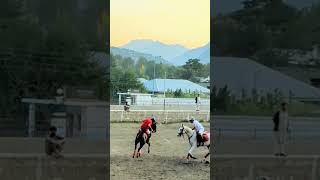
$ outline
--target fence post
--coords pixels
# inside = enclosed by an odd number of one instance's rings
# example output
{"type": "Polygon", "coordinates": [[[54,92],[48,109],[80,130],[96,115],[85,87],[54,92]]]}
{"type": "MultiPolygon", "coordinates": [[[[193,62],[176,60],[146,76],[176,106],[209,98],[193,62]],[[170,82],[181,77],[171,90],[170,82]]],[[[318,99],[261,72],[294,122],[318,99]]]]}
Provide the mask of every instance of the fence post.
{"type": "Polygon", "coordinates": [[[167,124],[168,112],[165,112],[165,124],[167,124]]]}
{"type": "Polygon", "coordinates": [[[35,169],[36,180],[41,180],[43,168],[42,170],[42,166],[43,167],[42,163],[42,159],[40,155],[39,155],[36,157],[37,161],[37,167],[35,169]]]}
{"type": "Polygon", "coordinates": [[[254,172],[254,166],[252,163],[249,168],[248,176],[248,180],[254,180],[255,179],[254,175],[255,177],[254,172]]]}
{"type": "Polygon", "coordinates": [[[33,137],[35,134],[35,114],[36,108],[35,104],[31,103],[29,105],[29,110],[28,125],[28,135],[29,137],[33,137]]]}
{"type": "Polygon", "coordinates": [[[313,161],[312,168],[312,179],[310,180],[317,180],[318,179],[317,176],[317,165],[318,157],[315,157],[313,161]]]}
{"type": "Polygon", "coordinates": [[[124,121],[123,120],[124,111],[121,111],[121,115],[120,122],[124,121]]]}

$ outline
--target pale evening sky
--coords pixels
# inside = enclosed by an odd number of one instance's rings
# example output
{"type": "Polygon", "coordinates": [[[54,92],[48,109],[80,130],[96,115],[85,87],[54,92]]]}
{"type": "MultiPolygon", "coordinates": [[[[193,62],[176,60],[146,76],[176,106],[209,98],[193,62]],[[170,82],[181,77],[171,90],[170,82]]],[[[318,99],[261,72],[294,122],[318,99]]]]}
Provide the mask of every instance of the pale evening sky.
{"type": "Polygon", "coordinates": [[[210,0],[111,0],[110,2],[111,8],[110,30],[111,46],[120,46],[126,44],[131,40],[140,39],[149,39],[156,40],[168,44],[181,44],[188,48],[193,48],[202,46],[210,41],[210,0]]]}

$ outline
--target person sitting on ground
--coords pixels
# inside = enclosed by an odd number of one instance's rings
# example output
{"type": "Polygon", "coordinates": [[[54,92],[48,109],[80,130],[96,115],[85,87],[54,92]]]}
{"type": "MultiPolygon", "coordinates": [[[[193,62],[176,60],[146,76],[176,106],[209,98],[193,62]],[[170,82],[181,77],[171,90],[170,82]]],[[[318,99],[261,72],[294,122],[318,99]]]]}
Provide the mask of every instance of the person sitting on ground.
{"type": "Polygon", "coordinates": [[[130,106],[126,100],[126,102],[124,106],[124,110],[127,112],[129,112],[130,108],[130,106]]]}
{"type": "Polygon", "coordinates": [[[45,150],[47,155],[50,156],[57,158],[63,157],[61,154],[62,151],[65,143],[65,139],[64,138],[57,135],[57,128],[53,126],[49,128],[49,130],[48,135],[45,140],[45,150]]]}
{"type": "Polygon", "coordinates": [[[193,127],[192,129],[196,131],[197,135],[197,146],[199,147],[201,143],[203,140],[204,127],[203,126],[199,121],[194,119],[195,118],[191,118],[189,121],[191,124],[192,122],[193,127]]]}

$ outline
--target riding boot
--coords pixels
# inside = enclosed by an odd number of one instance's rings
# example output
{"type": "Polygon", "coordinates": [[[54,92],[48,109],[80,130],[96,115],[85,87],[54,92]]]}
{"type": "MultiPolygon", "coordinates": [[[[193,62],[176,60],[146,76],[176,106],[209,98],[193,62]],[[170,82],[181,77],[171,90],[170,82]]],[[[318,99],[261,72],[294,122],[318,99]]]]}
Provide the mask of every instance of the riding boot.
{"type": "Polygon", "coordinates": [[[198,148],[201,144],[201,135],[199,134],[197,134],[197,146],[198,148]]]}
{"type": "Polygon", "coordinates": [[[151,137],[151,134],[152,133],[148,134],[146,142],[148,145],[151,137]]]}

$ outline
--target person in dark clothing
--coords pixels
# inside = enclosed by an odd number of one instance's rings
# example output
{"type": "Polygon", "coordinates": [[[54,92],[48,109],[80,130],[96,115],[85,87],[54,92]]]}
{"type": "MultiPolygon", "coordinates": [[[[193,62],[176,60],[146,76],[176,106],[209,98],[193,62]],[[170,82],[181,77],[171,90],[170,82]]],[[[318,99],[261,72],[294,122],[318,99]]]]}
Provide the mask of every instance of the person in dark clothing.
{"type": "Polygon", "coordinates": [[[131,111],[130,110],[130,106],[126,100],[126,102],[124,106],[124,110],[127,112],[131,111]]]}
{"type": "Polygon", "coordinates": [[[49,130],[48,135],[45,140],[45,151],[48,156],[53,156],[51,157],[59,158],[63,157],[61,154],[62,151],[65,143],[65,139],[64,138],[57,135],[57,128],[53,126],[49,128],[49,130]]]}
{"type": "Polygon", "coordinates": [[[199,94],[195,97],[196,111],[200,111],[200,94],[199,94]]]}

